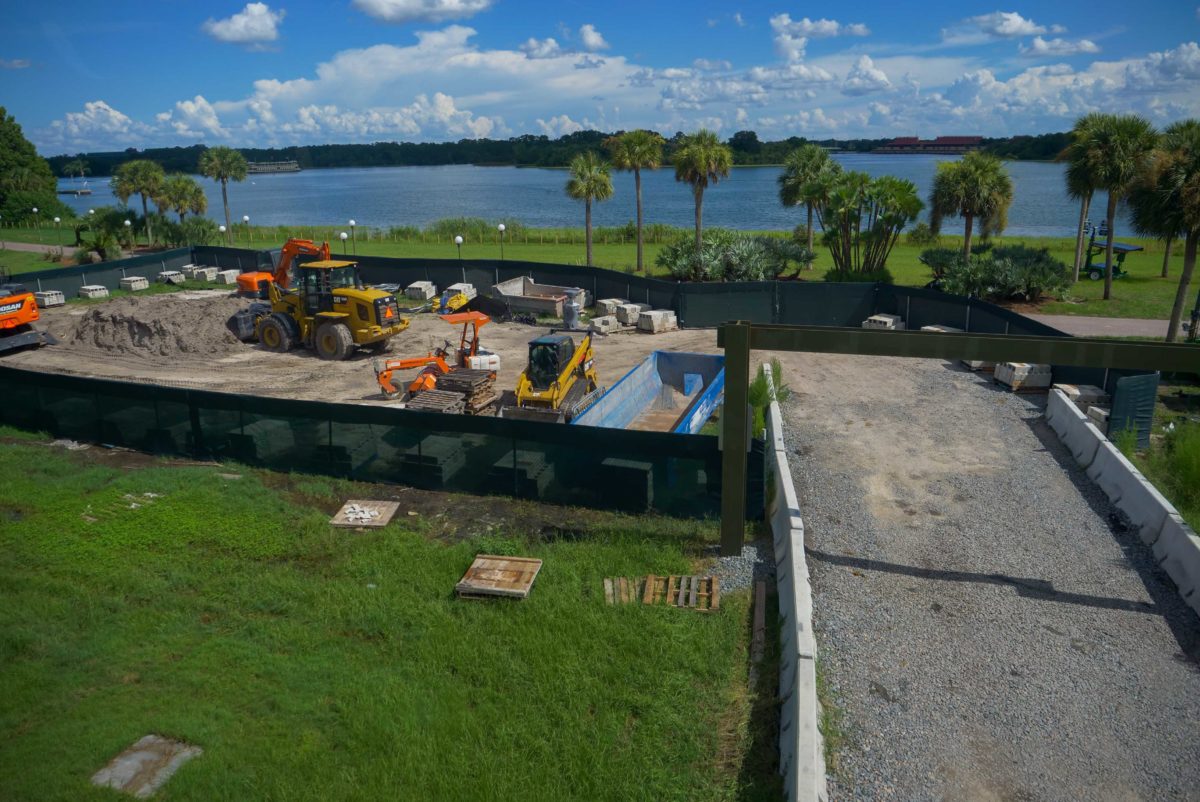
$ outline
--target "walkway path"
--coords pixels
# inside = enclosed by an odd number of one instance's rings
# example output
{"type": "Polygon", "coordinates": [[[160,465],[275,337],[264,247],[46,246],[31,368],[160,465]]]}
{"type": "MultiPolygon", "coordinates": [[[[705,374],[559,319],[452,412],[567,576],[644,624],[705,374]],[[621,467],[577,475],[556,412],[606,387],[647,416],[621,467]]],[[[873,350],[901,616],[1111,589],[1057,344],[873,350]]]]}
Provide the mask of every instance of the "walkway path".
{"type": "Polygon", "coordinates": [[[1062,315],[1051,315],[1029,314],[1027,317],[1058,329],[1071,335],[1090,337],[1151,337],[1162,338],[1166,336],[1169,320],[1062,315]]]}
{"type": "Polygon", "coordinates": [[[1082,474],[1040,417],[1044,399],[1001,392],[981,377],[934,360],[783,354],[784,380],[796,391],[784,407],[786,436],[804,519],[822,671],[848,737],[839,752],[831,795],[834,800],[1192,800],[1200,784],[1196,723],[1200,718],[1200,620],[1185,607],[1138,537],[1119,526],[1106,500],[1082,474]]]}
{"type": "Polygon", "coordinates": [[[3,232],[0,232],[0,242],[5,250],[38,253],[44,253],[59,250],[60,246],[51,244],[46,244],[19,242],[8,241],[3,238],[3,232]]]}

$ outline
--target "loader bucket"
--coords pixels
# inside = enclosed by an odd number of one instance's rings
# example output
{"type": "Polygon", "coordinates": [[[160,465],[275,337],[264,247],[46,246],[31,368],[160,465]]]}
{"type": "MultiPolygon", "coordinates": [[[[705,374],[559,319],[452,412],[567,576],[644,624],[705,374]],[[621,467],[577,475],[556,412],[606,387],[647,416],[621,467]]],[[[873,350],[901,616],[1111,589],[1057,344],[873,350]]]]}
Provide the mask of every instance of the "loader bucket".
{"type": "Polygon", "coordinates": [[[547,408],[527,407],[508,406],[501,408],[497,416],[504,419],[535,421],[550,423],[564,423],[567,419],[564,411],[547,408]]]}

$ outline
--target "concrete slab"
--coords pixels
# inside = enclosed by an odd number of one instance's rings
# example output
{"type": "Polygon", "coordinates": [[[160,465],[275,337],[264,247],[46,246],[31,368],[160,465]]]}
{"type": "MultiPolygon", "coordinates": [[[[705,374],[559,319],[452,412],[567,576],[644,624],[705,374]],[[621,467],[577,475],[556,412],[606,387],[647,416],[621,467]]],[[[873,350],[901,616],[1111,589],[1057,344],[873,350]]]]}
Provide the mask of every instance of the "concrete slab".
{"type": "Polygon", "coordinates": [[[152,734],[142,738],[115,757],[90,779],[95,786],[111,788],[141,799],[148,798],[161,788],[182,765],[204,752],[200,747],[152,734]]]}

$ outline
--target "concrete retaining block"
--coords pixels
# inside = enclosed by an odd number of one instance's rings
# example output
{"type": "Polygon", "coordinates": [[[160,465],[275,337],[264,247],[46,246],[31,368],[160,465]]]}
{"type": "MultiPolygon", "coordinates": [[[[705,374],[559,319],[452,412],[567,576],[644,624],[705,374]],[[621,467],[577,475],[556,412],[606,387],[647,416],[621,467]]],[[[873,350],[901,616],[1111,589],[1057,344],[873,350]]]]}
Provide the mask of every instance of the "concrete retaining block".
{"type": "Polygon", "coordinates": [[[453,294],[463,293],[469,300],[477,298],[477,291],[473,284],[460,282],[450,285],[447,289],[453,294]]]}
{"type": "Polygon", "coordinates": [[[1175,514],[1167,517],[1159,537],[1152,547],[1154,555],[1163,569],[1177,586],[1179,593],[1194,611],[1200,614],[1200,553],[1200,539],[1179,515],[1175,514]]]}
{"type": "Polygon", "coordinates": [[[437,296],[437,287],[433,282],[427,281],[416,281],[406,287],[404,293],[406,298],[416,300],[428,300],[437,296]]]}
{"type": "Polygon", "coordinates": [[[640,303],[626,303],[618,306],[615,311],[615,315],[620,322],[626,325],[637,325],[638,320],[642,312],[650,310],[652,308],[650,304],[640,303]]]}
{"type": "Polygon", "coordinates": [[[92,299],[109,297],[109,290],[104,285],[85,285],[79,288],[78,295],[81,298],[85,298],[92,299]]]}
{"type": "Polygon", "coordinates": [[[179,271],[163,271],[158,273],[156,279],[160,283],[167,283],[178,284],[183,283],[186,279],[184,274],[179,271]]]}
{"type": "Polygon", "coordinates": [[[138,291],[148,289],[149,285],[149,280],[144,277],[138,276],[122,277],[119,283],[121,289],[129,291],[138,291]]]}
{"type": "Polygon", "coordinates": [[[1061,390],[1052,390],[1048,396],[1046,418],[1048,423],[1071,453],[1078,464],[1085,469],[1092,464],[1100,444],[1104,439],[1102,433],[1086,419],[1075,405],[1067,397],[1061,390]]]}
{"type": "Polygon", "coordinates": [[[595,307],[598,315],[609,316],[615,316],[618,307],[630,302],[625,299],[610,298],[596,301],[595,307]]]}
{"type": "Polygon", "coordinates": [[[1053,388],[1061,390],[1066,396],[1082,410],[1086,411],[1089,405],[1102,404],[1108,403],[1109,397],[1102,388],[1092,385],[1078,385],[1059,383],[1053,385],[1053,388]]]}
{"type": "Polygon", "coordinates": [[[1114,505],[1121,507],[1121,500],[1132,487],[1131,475],[1135,474],[1140,475],[1132,464],[1111,442],[1104,438],[1098,446],[1095,458],[1086,470],[1087,474],[1100,488],[1114,505]]]}
{"type": "Polygon", "coordinates": [[[652,333],[660,333],[679,329],[675,313],[670,310],[651,310],[642,312],[637,319],[637,329],[652,333]]]}
{"type": "Polygon", "coordinates": [[[905,324],[902,318],[898,315],[884,314],[877,314],[869,317],[861,323],[863,329],[897,330],[905,330],[905,324]]]}
{"type": "Polygon", "coordinates": [[[51,290],[47,291],[40,291],[34,292],[35,301],[38,307],[45,308],[60,306],[66,304],[65,295],[60,291],[51,290]]]}
{"type": "Polygon", "coordinates": [[[220,284],[227,285],[231,285],[236,284],[237,278],[240,273],[238,270],[219,270],[216,275],[215,281],[220,284]]]}
{"type": "Polygon", "coordinates": [[[219,269],[215,267],[198,267],[193,272],[192,280],[207,282],[212,282],[216,280],[219,269]]]}
{"type": "Polygon", "coordinates": [[[1007,362],[996,365],[994,375],[996,381],[1015,389],[1030,388],[1050,387],[1052,383],[1052,366],[1043,364],[1016,362],[1007,362]]]}
{"type": "Polygon", "coordinates": [[[595,317],[590,320],[591,327],[595,330],[604,333],[610,333],[621,329],[622,325],[615,316],[609,315],[595,317]]]}
{"type": "Polygon", "coordinates": [[[1118,507],[1138,529],[1141,539],[1149,545],[1154,544],[1159,538],[1168,518],[1178,513],[1171,503],[1136,469],[1122,483],[1122,495],[1118,507]]]}
{"type": "Polygon", "coordinates": [[[194,264],[189,264],[180,268],[179,271],[187,280],[194,280],[196,271],[203,269],[202,267],[194,264]]]}

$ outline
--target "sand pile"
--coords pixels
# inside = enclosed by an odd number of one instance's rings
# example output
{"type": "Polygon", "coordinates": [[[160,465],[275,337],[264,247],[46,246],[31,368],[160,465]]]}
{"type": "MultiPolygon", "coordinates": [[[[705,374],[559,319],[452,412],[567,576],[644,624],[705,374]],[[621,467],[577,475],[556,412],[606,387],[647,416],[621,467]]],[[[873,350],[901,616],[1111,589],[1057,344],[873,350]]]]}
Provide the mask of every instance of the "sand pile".
{"type": "Polygon", "coordinates": [[[72,344],[116,354],[170,357],[185,355],[198,356],[220,356],[245,347],[226,326],[234,313],[246,307],[247,301],[226,296],[207,298],[179,298],[168,295],[157,296],[120,298],[95,306],[78,318],[64,340],[72,344]]]}

